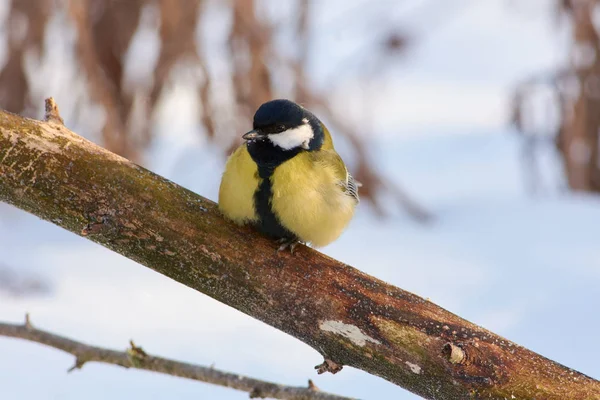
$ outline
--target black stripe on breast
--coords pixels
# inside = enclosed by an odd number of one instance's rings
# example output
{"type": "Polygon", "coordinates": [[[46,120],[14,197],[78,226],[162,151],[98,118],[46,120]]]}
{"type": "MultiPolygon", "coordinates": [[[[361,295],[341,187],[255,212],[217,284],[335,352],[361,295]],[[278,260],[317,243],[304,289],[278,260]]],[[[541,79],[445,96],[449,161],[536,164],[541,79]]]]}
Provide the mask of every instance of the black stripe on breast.
{"type": "Polygon", "coordinates": [[[295,235],[283,226],[272,210],[271,204],[272,194],[272,186],[270,178],[274,170],[268,171],[265,167],[262,172],[259,166],[259,174],[261,177],[261,182],[254,196],[256,213],[257,213],[260,219],[260,223],[257,227],[262,233],[275,238],[287,238],[291,239],[295,238],[295,235]]]}
{"type": "Polygon", "coordinates": [[[268,141],[248,142],[248,150],[251,156],[258,166],[258,174],[260,178],[260,183],[254,195],[255,209],[260,221],[256,226],[259,231],[268,236],[275,238],[297,239],[294,234],[284,227],[272,210],[271,202],[273,194],[271,178],[276,168],[299,153],[301,149],[283,150],[275,147],[268,141]]]}

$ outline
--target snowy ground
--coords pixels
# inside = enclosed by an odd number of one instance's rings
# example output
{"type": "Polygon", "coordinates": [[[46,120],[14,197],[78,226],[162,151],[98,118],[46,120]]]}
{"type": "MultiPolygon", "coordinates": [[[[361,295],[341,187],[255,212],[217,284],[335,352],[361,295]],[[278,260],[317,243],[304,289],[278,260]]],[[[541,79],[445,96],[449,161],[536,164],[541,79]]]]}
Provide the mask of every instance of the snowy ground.
{"type": "MultiPolygon", "coordinates": [[[[501,0],[453,1],[471,5],[418,46],[398,78],[382,79],[385,102],[377,105],[376,132],[391,132],[375,138],[371,151],[383,173],[399,182],[438,218],[430,227],[418,225],[400,211],[387,220],[377,220],[364,204],[346,233],[323,252],[393,284],[430,299],[441,306],[537,352],[598,379],[600,375],[596,342],[600,321],[597,317],[600,300],[600,198],[558,192],[559,167],[550,150],[543,156],[544,191],[534,197],[527,193],[520,157],[520,143],[505,126],[508,95],[514,82],[557,64],[564,54],[549,19],[549,0],[530,0],[526,6],[501,0]]],[[[96,345],[124,349],[131,337],[150,353],[206,365],[292,385],[304,385],[309,377],[324,390],[369,400],[417,398],[392,384],[348,367],[336,375],[316,375],[312,367],[322,361],[319,354],[299,341],[92,243],[0,203],[0,262],[13,268],[43,275],[54,288],[51,296],[17,299],[0,294],[0,321],[21,321],[26,310],[40,327],[96,345]]],[[[93,364],[67,375],[66,371],[73,363],[72,357],[32,343],[0,338],[0,387],[2,399],[124,399],[142,397],[152,399],[246,399],[246,394],[187,380],[93,364]]],[[[152,170],[214,200],[224,160],[188,126],[180,126],[161,136],[152,150],[152,170]]],[[[164,117],[180,120],[196,111],[183,93],[176,92],[174,103],[165,105],[164,117]]],[[[43,79],[55,86],[38,89],[56,97],[64,114],[71,106],[54,91],[71,81],[64,67],[61,76],[43,79]]],[[[345,49],[342,36],[322,40],[323,49],[345,49]]],[[[329,16],[339,11],[341,0],[330,7],[329,16]]],[[[53,51],[49,63],[61,59],[53,51]]]]}

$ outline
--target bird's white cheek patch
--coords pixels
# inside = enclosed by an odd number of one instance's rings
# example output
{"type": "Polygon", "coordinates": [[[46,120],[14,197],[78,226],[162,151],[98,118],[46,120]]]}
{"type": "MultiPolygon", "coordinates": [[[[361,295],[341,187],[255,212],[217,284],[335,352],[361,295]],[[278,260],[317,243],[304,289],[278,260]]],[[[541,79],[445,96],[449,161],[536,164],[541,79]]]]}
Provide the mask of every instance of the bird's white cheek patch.
{"type": "Polygon", "coordinates": [[[288,150],[299,147],[306,149],[308,149],[309,143],[314,136],[314,132],[309,124],[306,123],[296,128],[286,130],[278,134],[270,134],[268,136],[272,143],[286,150],[288,150]]]}

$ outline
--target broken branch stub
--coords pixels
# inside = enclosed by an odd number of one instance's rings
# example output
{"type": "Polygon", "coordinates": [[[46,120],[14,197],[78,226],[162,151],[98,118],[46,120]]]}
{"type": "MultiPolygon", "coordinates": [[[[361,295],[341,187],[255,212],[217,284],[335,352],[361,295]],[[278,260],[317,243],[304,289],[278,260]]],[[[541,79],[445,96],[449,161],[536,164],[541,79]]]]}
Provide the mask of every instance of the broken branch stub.
{"type": "Polygon", "coordinates": [[[301,245],[293,255],[276,252],[276,244],[247,227],[238,227],[224,220],[219,213],[216,204],[88,141],[59,125],[27,119],[0,111],[0,199],[98,243],[160,273],[216,299],[301,340],[316,349],[336,366],[349,365],[382,377],[428,399],[459,399],[475,397],[490,399],[521,398],[589,400],[600,398],[600,382],[545,358],[467,321],[420,297],[395,287],[301,245]],[[457,363],[443,354],[448,342],[457,346],[464,352],[464,361],[457,363]]]}

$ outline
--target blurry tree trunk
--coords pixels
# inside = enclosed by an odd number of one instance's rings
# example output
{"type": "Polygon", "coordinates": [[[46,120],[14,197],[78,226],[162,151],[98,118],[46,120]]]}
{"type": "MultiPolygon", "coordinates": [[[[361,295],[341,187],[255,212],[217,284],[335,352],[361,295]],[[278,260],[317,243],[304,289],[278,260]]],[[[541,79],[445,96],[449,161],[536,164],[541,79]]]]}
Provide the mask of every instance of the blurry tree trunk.
{"type": "Polygon", "coordinates": [[[25,73],[24,58],[28,50],[40,58],[47,20],[50,14],[52,4],[52,0],[13,0],[10,6],[7,28],[7,43],[8,47],[7,62],[0,71],[0,102],[9,112],[33,114],[27,110],[30,106],[29,101],[29,88],[25,73]],[[23,26],[27,27],[24,32],[23,26]]]}
{"type": "Polygon", "coordinates": [[[471,323],[415,295],[395,287],[303,246],[294,255],[276,252],[277,245],[247,227],[238,227],[224,220],[214,203],[140,167],[84,139],[65,128],[52,103],[48,100],[46,122],[38,122],[0,111],[0,199],[104,246],[293,336],[314,348],[324,356],[325,362],[317,367],[319,372],[336,372],[349,365],[386,379],[428,399],[449,400],[476,398],[497,399],[591,400],[600,398],[600,382],[554,362],[471,323]]]}
{"type": "Polygon", "coordinates": [[[262,104],[273,99],[271,72],[267,66],[268,61],[272,59],[271,43],[273,39],[272,31],[265,20],[257,18],[255,0],[233,0],[232,5],[233,20],[228,42],[233,70],[233,86],[235,90],[237,103],[247,120],[251,120],[251,115],[262,104]]]}
{"type": "Polygon", "coordinates": [[[152,110],[156,105],[157,101],[172,70],[176,63],[182,61],[186,61],[196,63],[199,59],[196,49],[195,33],[197,26],[199,8],[201,4],[201,0],[159,0],[159,7],[161,20],[159,32],[161,40],[160,54],[156,68],[154,72],[154,85],[149,99],[152,110]]]}
{"type": "Polygon", "coordinates": [[[578,87],[578,93],[577,97],[566,112],[558,138],[558,147],[562,155],[569,185],[574,190],[600,192],[600,164],[598,144],[600,130],[600,42],[597,29],[594,25],[593,17],[594,11],[600,4],[597,0],[585,0],[581,1],[570,1],[568,5],[569,14],[573,25],[572,64],[578,87]]]}
{"type": "MultiPolygon", "coordinates": [[[[138,161],[139,153],[131,145],[127,132],[126,123],[122,118],[125,109],[120,100],[120,80],[122,76],[122,65],[115,65],[122,55],[117,52],[121,50],[117,44],[112,42],[108,42],[109,49],[105,52],[104,39],[95,40],[93,25],[93,16],[89,11],[90,0],[68,0],[69,11],[77,32],[77,53],[81,67],[86,75],[92,98],[104,108],[105,116],[105,124],[102,130],[103,141],[107,147],[119,154],[138,161]]],[[[119,24],[115,21],[108,34],[107,40],[118,31],[119,24]]],[[[128,29],[130,40],[134,30],[128,29]]],[[[105,24],[101,18],[100,25],[105,24]]]]}
{"type": "MultiPolygon", "coordinates": [[[[87,41],[79,44],[78,49],[79,57],[90,57],[89,52],[94,52],[96,56],[89,60],[79,60],[86,68],[86,73],[91,74],[88,78],[94,96],[103,100],[99,102],[106,108],[115,107],[107,110],[110,119],[102,131],[105,145],[110,149],[125,157],[136,160],[140,159],[140,150],[146,146],[141,146],[134,140],[129,123],[134,100],[134,93],[124,89],[124,77],[125,67],[124,58],[139,24],[140,16],[146,0],[111,1],[102,0],[86,0],[90,3],[80,11],[84,14],[75,19],[78,29],[79,41],[85,36],[87,41]],[[106,88],[95,87],[99,79],[106,88]],[[88,19],[89,24],[79,25],[80,21],[88,19]],[[109,103],[104,97],[108,95],[112,98],[109,103]],[[97,66],[89,65],[88,62],[96,62],[97,66]],[[107,89],[111,93],[99,93],[107,89]],[[93,76],[102,73],[101,77],[93,76]],[[82,30],[86,31],[84,35],[82,30]]],[[[79,8],[86,4],[84,0],[73,0],[79,3],[79,8]]]]}

